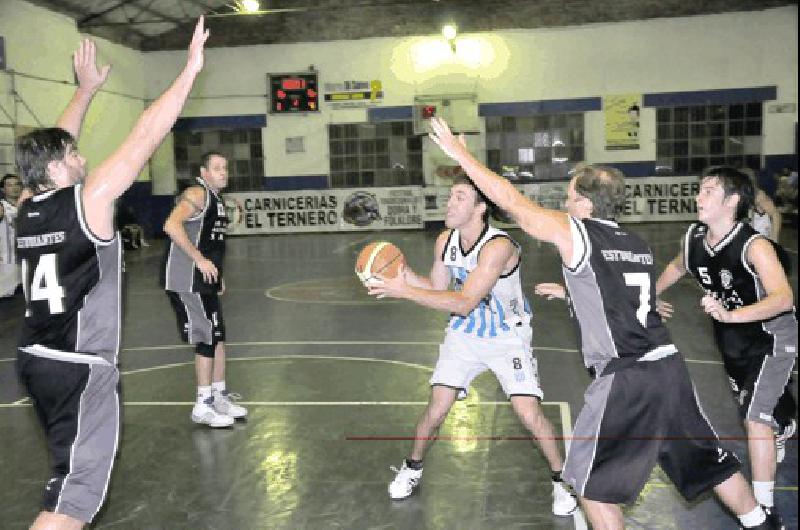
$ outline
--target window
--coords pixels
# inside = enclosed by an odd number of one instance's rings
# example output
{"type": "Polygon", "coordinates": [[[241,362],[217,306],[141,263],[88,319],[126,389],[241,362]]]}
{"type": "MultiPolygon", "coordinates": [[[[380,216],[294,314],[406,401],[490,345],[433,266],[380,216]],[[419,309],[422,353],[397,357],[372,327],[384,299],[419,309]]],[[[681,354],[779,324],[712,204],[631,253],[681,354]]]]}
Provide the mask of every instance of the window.
{"type": "Polygon", "coordinates": [[[700,174],[706,167],[726,164],[736,167],[750,167],[755,169],[761,167],[762,137],[762,102],[723,105],[707,105],[658,108],[656,112],[657,123],[656,173],[661,174],[700,174]]]}
{"type": "Polygon", "coordinates": [[[248,129],[220,130],[205,129],[189,131],[174,131],[174,151],[176,167],[176,178],[186,184],[193,182],[198,177],[202,154],[211,151],[217,151],[227,156],[229,180],[226,191],[246,191],[263,189],[264,166],[261,129],[248,129]]]}
{"type": "Polygon", "coordinates": [[[492,170],[512,180],[520,180],[567,179],[569,171],[579,162],[584,159],[584,118],[582,112],[568,114],[544,114],[523,117],[503,116],[491,116],[486,118],[487,164],[492,170]]]}
{"type": "Polygon", "coordinates": [[[330,186],[334,188],[361,187],[376,187],[423,184],[422,159],[422,137],[413,135],[413,121],[396,121],[371,124],[328,124],[330,163],[330,186]]]}

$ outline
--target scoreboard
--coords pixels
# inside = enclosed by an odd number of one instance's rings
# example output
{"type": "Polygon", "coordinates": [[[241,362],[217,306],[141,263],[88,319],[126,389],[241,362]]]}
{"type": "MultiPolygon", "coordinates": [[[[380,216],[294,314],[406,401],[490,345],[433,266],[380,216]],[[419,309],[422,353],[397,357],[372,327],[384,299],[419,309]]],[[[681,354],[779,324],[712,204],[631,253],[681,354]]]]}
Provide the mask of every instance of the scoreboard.
{"type": "Polygon", "coordinates": [[[305,73],[283,74],[268,74],[269,92],[269,101],[270,113],[277,114],[304,112],[319,112],[319,97],[317,72],[307,72],[305,73]]]}

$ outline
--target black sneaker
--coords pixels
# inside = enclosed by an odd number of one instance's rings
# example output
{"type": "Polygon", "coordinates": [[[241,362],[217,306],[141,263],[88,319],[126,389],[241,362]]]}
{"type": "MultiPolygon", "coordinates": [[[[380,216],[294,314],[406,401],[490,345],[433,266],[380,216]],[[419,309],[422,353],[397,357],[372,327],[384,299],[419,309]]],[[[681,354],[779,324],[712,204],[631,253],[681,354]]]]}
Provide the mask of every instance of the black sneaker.
{"type": "Polygon", "coordinates": [[[768,530],[785,530],[785,526],[776,511],[774,507],[761,506],[766,515],[766,520],[759,525],[754,527],[750,527],[751,529],[768,530]]]}

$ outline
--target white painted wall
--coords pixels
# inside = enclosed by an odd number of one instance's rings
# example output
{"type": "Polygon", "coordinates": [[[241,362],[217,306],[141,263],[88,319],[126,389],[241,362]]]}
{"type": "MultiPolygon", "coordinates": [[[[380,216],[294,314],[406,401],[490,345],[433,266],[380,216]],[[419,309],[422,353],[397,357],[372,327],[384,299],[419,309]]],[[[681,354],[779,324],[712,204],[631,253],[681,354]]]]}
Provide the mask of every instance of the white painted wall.
{"type": "MultiPolygon", "coordinates": [[[[311,64],[320,72],[320,84],[350,80],[381,79],[385,93],[384,105],[410,105],[418,94],[476,91],[480,103],[591,97],[619,93],[684,91],[778,85],[778,102],[797,102],[797,5],[761,11],[537,30],[512,30],[461,36],[455,57],[438,36],[255,46],[208,49],[205,68],[198,80],[182,116],[210,116],[266,113],[266,74],[307,70],[311,64]],[[466,57],[463,52],[471,47],[481,54],[466,57]]],[[[10,68],[64,80],[71,79],[69,52],[77,45],[79,37],[71,20],[18,0],[3,0],[0,4],[0,34],[6,37],[10,68]],[[42,28],[46,28],[48,39],[42,38],[42,28]]],[[[264,138],[267,176],[327,174],[329,169],[326,123],[365,122],[365,110],[332,110],[324,104],[320,113],[286,116],[268,115],[264,138]],[[286,137],[305,136],[306,154],[285,154],[286,137]]],[[[140,53],[101,41],[101,58],[117,64],[107,89],[154,99],[168,86],[183,66],[185,51],[140,53]]],[[[129,130],[142,107],[139,101],[101,93],[89,115],[82,149],[94,163],[110,151],[129,130]]],[[[642,109],[640,150],[605,152],[602,111],[586,114],[586,158],[595,162],[654,161],[655,110],[642,109]]],[[[19,91],[42,121],[51,124],[71,95],[71,86],[20,80],[19,91]]],[[[764,155],[793,153],[796,113],[764,115],[764,155]]],[[[172,190],[174,175],[171,149],[163,148],[151,165],[157,189],[172,190]]],[[[0,84],[0,105],[8,106],[7,86],[0,84]]],[[[483,150],[483,136],[471,137],[471,147],[483,150]]],[[[437,157],[434,147],[426,146],[428,164],[437,157]]],[[[31,125],[33,121],[22,112],[19,121],[31,125]]],[[[0,73],[0,83],[7,83],[8,76],[0,73]]]]}
{"type": "MultiPolygon", "coordinates": [[[[0,35],[4,36],[8,68],[21,73],[56,80],[56,82],[14,76],[15,89],[30,111],[21,103],[15,103],[11,93],[12,76],[7,72],[0,72],[0,104],[21,126],[53,126],[75,91],[71,54],[78,46],[81,38],[72,19],[19,0],[1,0],[0,5],[0,35]]],[[[144,85],[143,55],[137,51],[96,38],[99,64],[112,64],[112,70],[103,92],[98,93],[85,119],[79,149],[87,158],[90,168],[105,159],[125,138],[143,109],[144,85]]],[[[0,124],[7,125],[11,120],[0,110],[0,124]]],[[[146,167],[138,179],[149,180],[149,173],[146,167]]],[[[11,135],[8,128],[0,127],[0,134],[11,135]]],[[[11,157],[10,151],[0,151],[0,157],[11,157]]],[[[5,170],[8,166],[0,166],[0,170],[5,170]]]]}
{"type": "MultiPolygon", "coordinates": [[[[271,45],[209,50],[204,71],[192,96],[239,94],[250,98],[191,100],[184,113],[195,116],[264,113],[267,73],[301,71],[313,64],[320,73],[320,84],[348,79],[381,79],[386,93],[385,105],[411,105],[415,94],[475,90],[481,103],[590,97],[619,93],[684,91],[777,85],[779,102],[797,102],[797,6],[762,11],[538,30],[516,30],[463,36],[483,47],[485,59],[478,69],[451,57],[428,69],[414,68],[413,49],[441,41],[438,37],[386,38],[335,42],[271,45]]],[[[264,138],[267,176],[328,173],[327,122],[365,121],[365,111],[337,111],[324,107],[318,115],[269,116],[264,138]],[[285,137],[305,135],[307,152],[304,156],[284,154],[285,137]]],[[[604,148],[602,111],[586,114],[586,159],[597,162],[655,160],[655,109],[643,109],[641,120],[641,149],[607,152],[604,148]]],[[[764,155],[793,153],[795,114],[764,114],[764,155]]],[[[162,90],[183,61],[183,52],[158,52],[145,56],[150,97],[162,90]]],[[[472,144],[482,149],[482,136],[472,144]]]]}

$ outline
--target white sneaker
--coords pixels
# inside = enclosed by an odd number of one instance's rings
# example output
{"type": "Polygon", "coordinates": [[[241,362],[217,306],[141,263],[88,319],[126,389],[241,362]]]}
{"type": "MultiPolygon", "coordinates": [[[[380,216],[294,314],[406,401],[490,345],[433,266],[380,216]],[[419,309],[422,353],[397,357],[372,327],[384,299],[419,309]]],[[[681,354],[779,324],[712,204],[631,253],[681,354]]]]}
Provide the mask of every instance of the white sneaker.
{"type": "Polygon", "coordinates": [[[408,467],[404,458],[401,468],[399,470],[393,466],[389,468],[396,473],[394,480],[388,485],[388,491],[391,499],[396,500],[404,499],[410,496],[420,483],[423,469],[416,470],[408,467]]]}
{"type": "Polygon", "coordinates": [[[570,515],[574,512],[578,505],[576,497],[571,492],[563,482],[552,482],[553,486],[553,498],[552,511],[554,515],[561,516],[566,516],[570,515]]]}
{"type": "Polygon", "coordinates": [[[191,414],[191,418],[194,423],[209,425],[210,427],[219,428],[230,427],[234,422],[234,417],[219,413],[209,404],[207,399],[206,402],[195,404],[191,414]]]}
{"type": "Polygon", "coordinates": [[[217,412],[231,417],[237,419],[246,417],[247,413],[247,409],[233,402],[236,400],[241,399],[241,396],[237,394],[233,394],[226,390],[220,392],[213,392],[214,400],[212,405],[217,412]]]}
{"type": "Polygon", "coordinates": [[[782,431],[775,436],[776,452],[776,460],[778,464],[784,461],[786,451],[785,448],[786,441],[794,435],[797,426],[796,422],[793,418],[789,424],[784,427],[782,431]]]}

